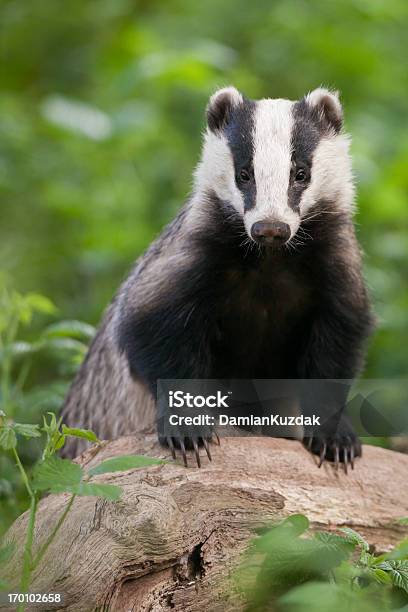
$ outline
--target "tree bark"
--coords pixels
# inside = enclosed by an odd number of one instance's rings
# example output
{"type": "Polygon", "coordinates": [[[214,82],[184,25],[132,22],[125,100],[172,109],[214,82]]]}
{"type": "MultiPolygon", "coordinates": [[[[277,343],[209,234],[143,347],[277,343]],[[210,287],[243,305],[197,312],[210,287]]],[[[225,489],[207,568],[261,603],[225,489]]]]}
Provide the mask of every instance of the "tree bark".
{"type": "MultiPolygon", "coordinates": [[[[240,610],[244,606],[228,580],[239,562],[240,555],[254,536],[254,530],[293,513],[305,513],[313,528],[334,530],[340,526],[350,526],[364,535],[377,551],[385,551],[404,537],[406,530],[397,520],[408,515],[408,455],[365,445],[363,455],[349,475],[327,463],[318,470],[315,459],[298,442],[281,439],[232,437],[223,439],[220,446],[211,445],[213,461],[202,458],[202,468],[186,468],[170,459],[168,463],[141,469],[95,477],[95,482],[115,483],[123,488],[121,501],[112,502],[90,497],[77,498],[57,539],[50,547],[34,577],[31,592],[56,592],[64,594],[63,605],[42,605],[41,610],[61,609],[71,611],[106,610],[143,612],[240,610]]],[[[155,435],[123,437],[86,452],[78,460],[86,469],[112,456],[135,453],[168,458],[168,453],[157,444],[155,435]]],[[[36,550],[44,542],[67,502],[68,495],[49,495],[40,504],[35,535],[36,550]]],[[[15,541],[19,552],[23,543],[27,521],[26,513],[14,523],[6,539],[15,541]]],[[[9,580],[19,573],[22,558],[16,554],[9,569],[9,580]]]]}

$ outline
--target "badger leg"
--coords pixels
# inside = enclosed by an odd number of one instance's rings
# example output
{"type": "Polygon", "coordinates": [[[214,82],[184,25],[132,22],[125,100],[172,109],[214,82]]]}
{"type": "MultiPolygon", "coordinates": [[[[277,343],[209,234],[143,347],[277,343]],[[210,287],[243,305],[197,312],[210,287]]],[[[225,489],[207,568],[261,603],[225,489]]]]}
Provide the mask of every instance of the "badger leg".
{"type": "Polygon", "coordinates": [[[320,427],[304,432],[304,443],[311,452],[319,456],[319,468],[325,460],[334,462],[337,470],[341,462],[346,472],[348,464],[353,468],[355,458],[361,456],[361,444],[345,411],[349,391],[353,380],[358,373],[361,360],[361,347],[370,330],[370,322],[369,313],[352,309],[352,304],[337,311],[338,302],[324,308],[325,314],[314,321],[304,352],[298,363],[301,382],[301,409],[304,416],[309,416],[314,422],[314,416],[320,416],[320,427]]]}
{"type": "Polygon", "coordinates": [[[302,380],[300,389],[301,395],[301,404],[303,415],[310,418],[315,425],[305,428],[303,443],[310,452],[319,456],[318,468],[326,460],[334,462],[336,470],[340,469],[338,464],[342,463],[347,474],[348,464],[354,470],[354,458],[361,456],[361,444],[345,411],[345,407],[350,387],[350,382],[338,379],[330,380],[323,379],[315,380],[302,380]]]}

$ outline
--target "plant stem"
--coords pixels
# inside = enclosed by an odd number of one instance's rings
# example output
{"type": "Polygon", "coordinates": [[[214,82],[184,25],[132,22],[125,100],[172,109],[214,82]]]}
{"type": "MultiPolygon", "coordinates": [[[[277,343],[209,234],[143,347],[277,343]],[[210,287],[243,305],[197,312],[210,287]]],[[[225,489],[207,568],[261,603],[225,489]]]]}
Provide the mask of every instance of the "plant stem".
{"type": "Polygon", "coordinates": [[[10,348],[16,336],[18,328],[18,317],[14,316],[10,316],[3,344],[2,382],[2,399],[4,410],[9,416],[13,416],[12,406],[10,402],[10,377],[12,362],[12,358],[10,352],[10,348]]]}
{"type": "Polygon", "coordinates": [[[9,401],[9,360],[7,354],[7,346],[3,350],[3,355],[1,373],[2,374],[1,379],[2,396],[3,412],[7,413],[9,406],[8,407],[9,401]]]}
{"type": "Polygon", "coordinates": [[[76,497],[76,494],[73,494],[70,499],[65,509],[61,515],[56,525],[47,540],[41,548],[32,563],[32,569],[36,568],[40,562],[62,525],[65,520],[68,513],[71,508],[74,501],[76,497]]]}
{"type": "MultiPolygon", "coordinates": [[[[32,549],[34,533],[34,529],[38,500],[33,492],[28,479],[27,474],[22,464],[16,448],[13,448],[12,451],[23,481],[31,500],[30,505],[29,516],[27,528],[27,532],[23,556],[23,566],[20,587],[20,591],[23,593],[28,592],[31,580],[32,564],[32,549]]],[[[17,607],[18,612],[24,611],[25,607],[24,602],[17,607]]]]}
{"type": "Polygon", "coordinates": [[[29,495],[32,500],[34,498],[34,494],[29,483],[28,479],[27,474],[22,464],[18,454],[16,448],[13,448],[12,451],[15,459],[23,480],[24,484],[29,495]]]}
{"type": "Polygon", "coordinates": [[[26,380],[32,364],[31,360],[27,360],[22,366],[19,373],[15,384],[15,388],[21,393],[26,380]]]}
{"type": "MultiPolygon", "coordinates": [[[[25,546],[24,547],[23,564],[20,588],[20,593],[27,593],[29,590],[31,580],[32,566],[32,549],[34,533],[34,529],[37,507],[38,501],[34,494],[31,499],[25,546]]],[[[24,602],[17,607],[18,612],[24,611],[25,607],[24,602]]]]}

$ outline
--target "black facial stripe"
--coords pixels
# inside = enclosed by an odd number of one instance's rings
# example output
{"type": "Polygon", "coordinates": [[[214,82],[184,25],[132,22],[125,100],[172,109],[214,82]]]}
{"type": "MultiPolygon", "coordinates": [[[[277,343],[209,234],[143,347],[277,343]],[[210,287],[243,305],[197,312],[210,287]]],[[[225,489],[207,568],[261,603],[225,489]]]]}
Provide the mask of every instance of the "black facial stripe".
{"type": "Polygon", "coordinates": [[[293,113],[294,123],[291,136],[292,164],[288,189],[288,203],[291,208],[298,209],[302,194],[309,184],[312,173],[312,168],[313,154],[322,137],[327,133],[326,127],[319,118],[319,114],[307,103],[304,98],[294,104],[292,112],[293,113]],[[308,180],[301,183],[296,182],[295,178],[297,168],[305,168],[308,175],[308,180]]]}
{"type": "Polygon", "coordinates": [[[225,134],[232,154],[234,165],[236,183],[243,196],[244,202],[244,210],[247,211],[255,206],[256,196],[256,185],[253,173],[254,137],[255,114],[256,102],[244,98],[243,103],[234,108],[225,130],[225,134]],[[251,174],[251,180],[245,183],[239,180],[240,171],[244,168],[251,174]]]}

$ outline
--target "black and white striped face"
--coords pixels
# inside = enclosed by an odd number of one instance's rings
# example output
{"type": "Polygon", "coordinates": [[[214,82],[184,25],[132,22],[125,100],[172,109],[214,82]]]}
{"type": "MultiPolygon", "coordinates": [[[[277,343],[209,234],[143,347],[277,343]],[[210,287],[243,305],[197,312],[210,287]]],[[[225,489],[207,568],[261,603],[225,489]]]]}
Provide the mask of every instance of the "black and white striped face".
{"type": "Polygon", "coordinates": [[[220,90],[211,97],[207,110],[208,129],[206,133],[202,159],[196,171],[196,182],[198,190],[213,190],[219,198],[230,203],[242,216],[248,236],[257,242],[277,245],[286,243],[295,236],[303,219],[311,214],[314,206],[321,201],[336,201],[336,205],[345,208],[351,208],[353,200],[352,176],[348,152],[349,138],[340,133],[342,122],[342,109],[337,95],[324,89],[316,89],[299,101],[279,99],[248,100],[232,86],[220,90]]]}

